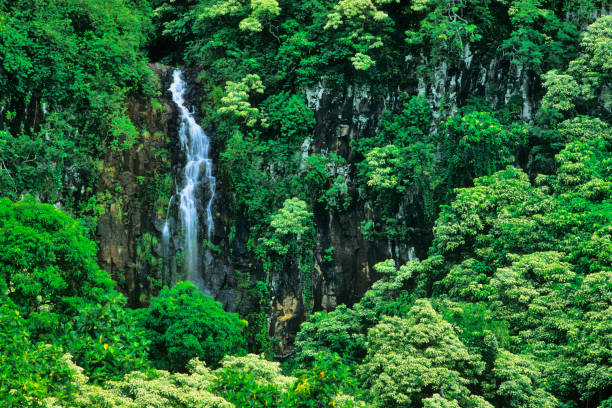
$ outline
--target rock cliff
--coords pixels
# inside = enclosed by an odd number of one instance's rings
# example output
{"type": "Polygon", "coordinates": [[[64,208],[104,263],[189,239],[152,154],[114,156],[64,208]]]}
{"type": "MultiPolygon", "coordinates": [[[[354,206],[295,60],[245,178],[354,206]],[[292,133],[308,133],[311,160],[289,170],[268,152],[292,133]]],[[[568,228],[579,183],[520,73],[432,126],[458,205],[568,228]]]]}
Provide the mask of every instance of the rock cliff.
{"type": "MultiPolygon", "coordinates": [[[[434,113],[431,130],[435,131],[439,119],[455,113],[471,96],[485,98],[493,105],[515,98],[522,104],[523,119],[530,120],[533,110],[531,101],[535,99],[531,73],[500,59],[466,49],[464,58],[449,65],[443,63],[428,76],[418,76],[418,58],[406,56],[406,68],[414,82],[406,89],[395,89],[377,97],[367,86],[351,86],[341,91],[327,89],[324,83],[302,91],[317,119],[312,137],[304,141],[301,152],[302,158],[315,153],[334,153],[346,159],[345,174],[352,203],[346,210],[326,209],[322,203],[313,203],[316,238],[313,276],[303,277],[296,264],[271,277],[268,328],[270,335],[279,339],[279,355],[290,354],[294,336],[309,311],[333,310],[341,302],[350,305],[357,301],[377,278],[372,266],[383,259],[394,258],[399,263],[425,256],[432,237],[420,205],[407,196],[396,217],[411,226],[408,239],[403,239],[404,244],[366,240],[361,231],[362,220],[376,220],[373,206],[353,182],[357,175],[356,163],[364,159],[352,148],[351,141],[375,135],[383,110],[397,108],[401,93],[426,96],[434,113]],[[304,282],[312,288],[312,305],[306,305],[303,292],[304,282]]],[[[160,98],[154,102],[134,99],[131,104],[129,114],[142,132],[141,139],[126,151],[111,151],[106,155],[98,193],[113,192],[113,200],[107,203],[99,222],[100,258],[103,267],[114,274],[133,306],[141,304],[163,284],[171,284],[184,278],[179,268],[181,243],[173,236],[165,250],[161,244],[161,226],[165,218],[176,225],[177,202],[172,200],[184,161],[177,138],[178,119],[168,91],[170,69],[157,65],[152,67],[159,79],[160,98]]],[[[217,196],[213,206],[215,225],[211,241],[206,244],[202,275],[206,292],[221,302],[227,310],[245,313],[255,307],[244,291],[265,277],[260,266],[247,250],[249,224],[243,219],[234,220],[234,229],[230,235],[229,215],[224,205],[229,193],[222,177],[218,177],[217,196]]],[[[188,74],[187,82],[194,85],[185,96],[194,107],[200,107],[202,99],[195,76],[188,74]]],[[[213,141],[213,161],[218,157],[219,147],[214,145],[214,129],[207,129],[213,141]]]]}

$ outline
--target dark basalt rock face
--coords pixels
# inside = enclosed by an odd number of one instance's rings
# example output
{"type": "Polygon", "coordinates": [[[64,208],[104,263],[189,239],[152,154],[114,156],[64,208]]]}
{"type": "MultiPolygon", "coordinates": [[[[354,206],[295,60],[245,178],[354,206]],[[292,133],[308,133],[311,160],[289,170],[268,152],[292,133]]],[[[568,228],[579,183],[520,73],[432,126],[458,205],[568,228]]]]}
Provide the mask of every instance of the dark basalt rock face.
{"type": "MultiPolygon", "coordinates": [[[[352,305],[359,299],[377,278],[372,266],[390,256],[386,242],[371,242],[365,239],[360,230],[361,222],[372,218],[372,205],[359,197],[359,193],[349,186],[352,204],[345,210],[326,209],[324,203],[314,203],[313,209],[317,242],[314,252],[314,269],[310,278],[312,287],[312,311],[333,309],[340,304],[352,305]],[[331,256],[326,256],[325,250],[333,248],[331,256]]],[[[329,92],[321,86],[305,92],[310,106],[315,112],[316,124],[311,141],[303,146],[302,156],[318,153],[334,153],[345,158],[348,162],[345,171],[349,180],[354,180],[356,176],[355,162],[360,159],[350,145],[351,140],[373,136],[384,107],[384,100],[372,98],[367,92],[348,89],[343,93],[329,92]]],[[[279,355],[290,355],[294,338],[309,306],[305,304],[302,288],[306,280],[296,267],[291,270],[283,271],[280,276],[272,277],[272,312],[270,322],[270,334],[280,339],[279,355]]]]}
{"type": "MultiPolygon", "coordinates": [[[[166,211],[159,212],[150,198],[155,179],[171,170],[170,160],[159,153],[168,148],[167,135],[171,134],[176,113],[171,103],[165,98],[160,98],[158,106],[153,106],[148,99],[133,98],[129,104],[128,113],[134,124],[140,132],[140,137],[130,148],[123,150],[109,150],[103,159],[98,186],[99,204],[103,209],[98,221],[97,236],[100,248],[98,257],[102,268],[111,273],[118,283],[121,290],[127,295],[130,306],[139,306],[151,290],[151,278],[159,278],[159,271],[155,271],[152,263],[145,260],[142,253],[143,236],[157,237],[160,233],[161,223],[166,211]]],[[[156,64],[151,67],[158,78],[158,87],[163,90],[168,78],[169,68],[156,64]]],[[[155,259],[161,256],[154,241],[148,258],[155,259]]]]}

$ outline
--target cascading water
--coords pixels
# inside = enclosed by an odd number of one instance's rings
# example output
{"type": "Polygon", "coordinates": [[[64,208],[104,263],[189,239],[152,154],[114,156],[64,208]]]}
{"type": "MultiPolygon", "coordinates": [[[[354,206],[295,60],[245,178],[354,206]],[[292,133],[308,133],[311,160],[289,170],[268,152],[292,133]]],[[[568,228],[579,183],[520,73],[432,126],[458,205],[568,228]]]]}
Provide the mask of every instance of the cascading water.
{"type": "Polygon", "coordinates": [[[163,225],[162,232],[162,256],[164,260],[168,259],[170,255],[170,226],[168,220],[172,201],[174,198],[174,194],[169,200],[165,221],[163,225]]]}
{"type": "MultiPolygon", "coordinates": [[[[184,184],[182,190],[178,192],[179,202],[179,217],[181,224],[184,242],[183,251],[183,267],[186,274],[186,278],[202,289],[203,285],[203,280],[200,274],[198,227],[198,198],[199,188],[203,180],[208,187],[208,201],[206,205],[206,217],[207,239],[211,240],[214,227],[212,213],[212,206],[215,195],[216,180],[212,173],[212,160],[209,156],[210,140],[204,131],[196,122],[193,113],[185,105],[184,95],[188,86],[182,78],[182,73],[179,68],[173,71],[173,81],[169,89],[173,99],[179,110],[180,119],[179,136],[181,147],[186,156],[186,162],[184,170],[184,184]]],[[[166,221],[162,234],[169,237],[170,232],[166,221]]]]}

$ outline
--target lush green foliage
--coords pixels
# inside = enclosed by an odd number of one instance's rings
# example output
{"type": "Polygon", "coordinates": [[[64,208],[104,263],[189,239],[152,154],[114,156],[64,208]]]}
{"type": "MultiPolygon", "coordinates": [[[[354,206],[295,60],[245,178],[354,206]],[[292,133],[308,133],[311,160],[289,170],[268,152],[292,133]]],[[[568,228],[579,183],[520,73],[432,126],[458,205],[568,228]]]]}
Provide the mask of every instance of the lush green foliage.
{"type": "Polygon", "coordinates": [[[237,357],[233,356],[224,358],[221,367],[215,371],[216,379],[213,383],[215,392],[238,407],[281,407],[283,395],[295,383],[295,378],[282,375],[279,364],[265,360],[258,356],[250,354],[243,357],[237,357]]]}
{"type": "Polygon", "coordinates": [[[458,404],[464,406],[491,407],[482,397],[472,395],[466,386],[472,378],[482,373],[485,365],[477,356],[470,354],[467,348],[461,341],[450,324],[442,319],[427,300],[418,299],[404,318],[396,317],[385,317],[375,326],[369,330],[367,344],[368,353],[360,369],[361,376],[376,406],[393,407],[408,407],[432,404],[458,404]]]}
{"type": "Polygon", "coordinates": [[[570,62],[568,69],[563,74],[556,70],[550,70],[543,78],[545,79],[544,86],[549,89],[543,100],[543,106],[564,111],[577,111],[581,113],[594,112],[589,109],[594,106],[596,114],[605,115],[609,120],[609,101],[605,100],[602,107],[592,101],[600,96],[604,85],[611,82],[612,66],[609,61],[612,56],[612,48],[610,44],[612,18],[608,15],[599,19],[589,27],[581,42],[581,53],[579,57],[570,62]]]}
{"type": "Polygon", "coordinates": [[[94,193],[97,167],[95,161],[109,148],[128,146],[138,137],[138,131],[126,114],[125,98],[137,92],[153,93],[152,82],[142,51],[150,25],[151,8],[147,2],[138,0],[71,1],[59,0],[0,1],[0,85],[3,90],[0,100],[0,194],[16,199],[23,193],[32,192],[51,202],[63,202],[80,210],[94,193]]]}
{"type": "Polygon", "coordinates": [[[125,309],[125,297],[113,290],[114,283],[107,274],[98,267],[94,243],[85,236],[84,229],[79,223],[50,205],[39,204],[30,196],[14,204],[8,199],[0,199],[0,300],[24,318],[33,340],[59,344],[74,355],[75,360],[96,381],[120,376],[124,373],[147,366],[146,349],[148,342],[141,331],[134,328],[134,321],[125,309]]]}
{"type": "MultiPolygon", "coordinates": [[[[74,297],[93,299],[103,296],[112,289],[113,283],[105,272],[100,269],[96,262],[95,244],[85,236],[83,227],[76,221],[49,205],[41,205],[30,196],[19,202],[13,203],[7,199],[0,200],[0,227],[2,231],[0,243],[2,247],[0,268],[2,279],[0,283],[3,296],[7,296],[26,318],[56,319],[61,315],[67,314],[71,307],[71,302],[74,297]]],[[[45,321],[39,322],[44,327],[45,321]]]]}
{"type": "Polygon", "coordinates": [[[246,322],[239,320],[236,314],[226,313],[218,302],[201,292],[190,282],[181,282],[171,288],[164,287],[157,298],[152,298],[149,308],[138,310],[139,325],[145,330],[147,338],[151,340],[150,355],[155,365],[164,369],[183,370],[190,359],[197,357],[211,364],[217,364],[227,353],[238,354],[244,352],[245,343],[242,332],[246,322]]]}
{"type": "MultiPolygon", "coordinates": [[[[612,138],[610,88],[612,76],[612,20],[609,1],[587,0],[249,0],[0,0],[0,197],[0,268],[0,405],[8,407],[91,408],[276,407],[358,407],[583,408],[612,406],[612,138]],[[105,201],[113,202],[120,219],[125,207],[100,186],[125,170],[107,167],[101,160],[111,154],[133,156],[131,150],[147,132],[136,127],[127,112],[129,98],[155,96],[145,46],[151,59],[190,67],[197,76],[205,125],[213,131],[228,235],[221,248],[208,241],[206,247],[232,252],[239,228],[248,241],[238,263],[249,266],[235,276],[250,325],[187,282],[164,288],[143,309],[131,310],[113,280],[97,264],[93,228],[105,201]],[[388,249],[391,258],[375,265],[371,276],[379,278],[355,305],[311,313],[322,305],[314,277],[327,281],[321,263],[334,263],[335,249],[320,240],[323,225],[351,214],[366,239],[388,249]],[[270,303],[285,278],[299,290],[296,307],[310,316],[296,336],[294,358],[284,366],[246,351],[256,349],[274,357],[274,339],[268,338],[270,303]],[[414,260],[404,249],[420,244],[422,260],[414,260]],[[47,203],[55,203],[80,219],[74,219],[47,203]]],[[[167,209],[173,176],[157,173],[146,191],[159,219],[167,209]]],[[[134,245],[138,261],[162,268],[154,258],[160,244],[152,227],[134,245]]]]}
{"type": "Polygon", "coordinates": [[[32,406],[50,397],[61,400],[67,399],[77,390],[69,380],[73,373],[73,367],[68,356],[64,356],[59,348],[43,343],[31,343],[27,329],[27,323],[20,315],[18,311],[2,304],[0,312],[0,403],[7,408],[32,406]]]}
{"type": "Polygon", "coordinates": [[[410,262],[397,270],[393,261],[378,264],[377,269],[383,276],[353,309],[340,308],[328,315],[317,315],[305,326],[296,341],[301,360],[308,361],[313,349],[344,350],[345,360],[357,366],[373,403],[379,406],[409,406],[426,402],[432,406],[487,406],[484,401],[501,406],[558,406],[560,401],[597,401],[609,384],[609,362],[602,358],[609,333],[606,314],[610,307],[611,240],[611,175],[606,165],[612,157],[610,146],[610,126],[596,119],[579,117],[562,123],[558,129],[568,142],[557,157],[558,171],[555,176],[538,178],[539,186],[533,186],[523,172],[512,167],[475,181],[475,187],[460,189],[450,205],[443,207],[434,229],[436,236],[429,258],[421,262],[410,262]]]}
{"type": "Polygon", "coordinates": [[[333,406],[343,408],[365,407],[365,403],[354,396],[359,393],[356,380],[352,374],[349,367],[343,363],[337,354],[319,354],[315,358],[311,367],[303,371],[294,384],[292,389],[287,393],[283,406],[301,408],[323,406],[333,406]]]}

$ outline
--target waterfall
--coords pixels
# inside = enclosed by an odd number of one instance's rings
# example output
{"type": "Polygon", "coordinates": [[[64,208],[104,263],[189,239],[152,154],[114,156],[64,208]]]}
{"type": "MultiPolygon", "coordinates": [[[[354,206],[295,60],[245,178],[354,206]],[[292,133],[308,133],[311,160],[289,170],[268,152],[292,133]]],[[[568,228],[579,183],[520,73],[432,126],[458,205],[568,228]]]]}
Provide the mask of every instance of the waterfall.
{"type": "Polygon", "coordinates": [[[174,194],[169,200],[164,224],[162,230],[162,256],[165,262],[169,259],[170,253],[170,237],[169,214],[170,210],[172,201],[174,198],[174,194]]]}
{"type": "MultiPolygon", "coordinates": [[[[170,87],[173,101],[178,107],[180,119],[179,136],[181,147],[186,157],[186,163],[184,169],[183,188],[178,192],[179,202],[179,217],[182,229],[184,243],[183,248],[183,267],[187,278],[202,289],[204,284],[200,272],[198,229],[198,195],[202,181],[206,181],[208,192],[208,201],[205,206],[206,214],[206,226],[207,238],[210,242],[212,237],[214,226],[212,214],[212,206],[215,195],[216,180],[212,173],[212,160],[209,156],[210,140],[201,127],[196,123],[193,112],[188,109],[185,105],[184,95],[188,86],[182,78],[182,73],[179,68],[173,71],[173,81],[170,87]]],[[[169,230],[162,233],[169,235],[169,230]]],[[[168,227],[166,222],[164,230],[168,227]]]]}

